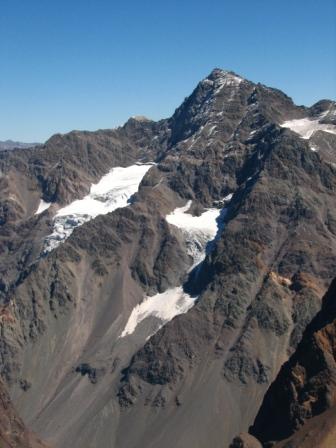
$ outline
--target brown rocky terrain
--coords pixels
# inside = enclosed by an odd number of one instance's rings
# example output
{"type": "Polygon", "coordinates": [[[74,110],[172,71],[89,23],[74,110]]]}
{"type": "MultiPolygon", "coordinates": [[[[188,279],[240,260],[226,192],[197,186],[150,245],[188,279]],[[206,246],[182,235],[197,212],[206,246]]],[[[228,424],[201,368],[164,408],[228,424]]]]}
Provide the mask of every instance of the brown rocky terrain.
{"type": "Polygon", "coordinates": [[[306,118],[328,121],[324,125],[332,126],[333,102],[323,101],[310,108],[298,107],[282,92],[243,79],[232,73],[216,69],[201,82],[170,119],[158,123],[134,117],[119,129],[56,135],[39,148],[0,152],[1,187],[0,200],[0,282],[2,309],[0,351],[1,371],[14,403],[26,424],[54,447],[191,447],[195,448],[228,446],[236,434],[246,432],[255,419],[266,392],[284,363],[295,350],[307,325],[321,308],[321,299],[336,273],[336,175],[335,134],[318,129],[308,140],[282,125],[285,121],[306,118]],[[61,207],[85,196],[97,181],[112,168],[150,161],[156,163],[147,172],[128,206],[97,217],[75,229],[70,237],[49,253],[42,254],[43,243],[53,228],[55,214],[61,207]],[[184,233],[166,221],[166,215],[185,204],[192,200],[192,212],[197,216],[210,207],[225,208],[224,221],[204,260],[195,269],[184,233]],[[132,312],[146,297],[166,292],[181,285],[197,300],[192,308],[171,320],[152,336],[155,316],[142,321],[133,334],[120,337],[132,312]],[[52,205],[41,214],[35,215],[40,199],[52,205]]]}
{"type": "Polygon", "coordinates": [[[22,421],[18,416],[13,406],[2,381],[0,384],[0,446],[3,448],[47,448],[35,435],[26,429],[22,421]]]}
{"type": "Polygon", "coordinates": [[[287,446],[307,448],[315,446],[322,447],[332,447],[336,436],[335,406],[336,370],[336,280],[334,280],[323,300],[322,309],[308,326],[296,351],[289,360],[281,369],[276,379],[269,389],[266,394],[251,431],[255,436],[265,444],[269,442],[277,442],[275,446],[283,447],[287,446]]]}

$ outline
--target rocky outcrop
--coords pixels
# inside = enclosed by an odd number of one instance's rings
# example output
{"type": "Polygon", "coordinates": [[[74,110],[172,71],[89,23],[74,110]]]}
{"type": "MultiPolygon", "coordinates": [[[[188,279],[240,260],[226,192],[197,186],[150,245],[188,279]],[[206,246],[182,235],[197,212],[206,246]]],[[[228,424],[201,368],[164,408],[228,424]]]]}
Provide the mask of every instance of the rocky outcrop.
{"type": "Polygon", "coordinates": [[[267,392],[251,430],[252,434],[264,443],[285,441],[274,446],[289,446],[307,448],[311,446],[333,446],[328,444],[335,436],[336,431],[335,418],[336,403],[335,399],[336,381],[336,282],[334,279],[323,301],[322,309],[307,328],[295,353],[281,369],[276,379],[267,392]]]}
{"type": "Polygon", "coordinates": [[[284,448],[288,447],[297,448],[329,448],[333,447],[336,435],[336,423],[335,416],[336,418],[335,407],[325,412],[306,421],[303,426],[299,429],[289,438],[280,442],[273,444],[274,448],[284,448]]]}
{"type": "Polygon", "coordinates": [[[229,448],[262,448],[262,446],[259,441],[249,434],[245,433],[243,433],[236,437],[235,437],[231,444],[229,448]]]}

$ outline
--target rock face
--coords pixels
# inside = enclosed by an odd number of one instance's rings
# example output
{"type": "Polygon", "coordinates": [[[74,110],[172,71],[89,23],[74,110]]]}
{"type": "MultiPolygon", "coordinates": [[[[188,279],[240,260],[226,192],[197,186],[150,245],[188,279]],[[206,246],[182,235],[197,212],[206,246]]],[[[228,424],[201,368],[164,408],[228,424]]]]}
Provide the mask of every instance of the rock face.
{"type": "Polygon", "coordinates": [[[289,360],[281,369],[276,379],[267,392],[252,428],[251,432],[264,443],[272,441],[286,441],[275,446],[284,446],[289,443],[294,447],[331,446],[330,441],[335,440],[336,430],[335,418],[336,406],[335,395],[336,385],[336,280],[335,278],[323,300],[322,309],[308,326],[296,351],[289,360]]]}
{"type": "MultiPolygon", "coordinates": [[[[307,325],[320,309],[322,298],[336,272],[336,142],[333,101],[321,101],[311,108],[298,107],[282,92],[246,80],[233,73],[215,69],[167,120],[155,122],[136,116],[119,129],[55,135],[43,146],[0,153],[0,210],[1,374],[24,421],[52,446],[137,448],[144,447],[228,447],[236,434],[246,432],[255,419],[265,394],[283,364],[295,350],[307,325]],[[113,168],[153,162],[141,181],[137,192],[125,202],[126,206],[86,221],[52,251],[42,252],[46,239],[53,231],[58,210],[92,193],[92,186],[113,168]],[[218,207],[217,232],[214,238],[213,223],[203,223],[202,238],[192,222],[218,207]],[[169,218],[179,209],[188,215],[188,223],[175,225],[169,218]],[[129,327],[129,319],[138,324],[129,327]]],[[[103,202],[114,196],[109,193],[93,198],[103,202]]]]}

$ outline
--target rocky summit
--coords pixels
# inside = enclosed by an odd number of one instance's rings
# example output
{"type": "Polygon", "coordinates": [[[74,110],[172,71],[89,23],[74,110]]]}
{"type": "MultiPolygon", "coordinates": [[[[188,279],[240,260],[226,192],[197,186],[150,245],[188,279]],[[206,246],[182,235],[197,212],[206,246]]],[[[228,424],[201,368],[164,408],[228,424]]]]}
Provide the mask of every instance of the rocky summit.
{"type": "Polygon", "coordinates": [[[6,447],[39,447],[62,448],[211,448],[277,446],[332,448],[336,435],[335,311],[336,231],[336,102],[323,99],[311,107],[298,106],[281,91],[248,81],[233,72],[216,69],[201,81],[170,118],[155,122],[143,117],[131,117],[123,127],[93,132],[77,131],[52,136],[44,145],[0,151],[0,366],[1,370],[0,443],[6,447]]]}

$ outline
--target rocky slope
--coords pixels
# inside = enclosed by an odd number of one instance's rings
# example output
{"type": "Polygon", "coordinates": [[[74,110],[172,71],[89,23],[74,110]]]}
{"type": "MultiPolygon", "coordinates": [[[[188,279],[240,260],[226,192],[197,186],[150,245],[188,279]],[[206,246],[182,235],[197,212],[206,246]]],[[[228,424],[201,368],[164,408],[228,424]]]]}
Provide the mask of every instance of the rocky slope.
{"type": "Polygon", "coordinates": [[[68,203],[87,194],[91,184],[96,182],[114,166],[129,166],[135,161],[152,160],[152,147],[156,148],[156,141],[152,142],[153,129],[157,129],[157,134],[160,135],[160,125],[152,122],[139,122],[132,119],[121,129],[112,131],[82,132],[75,132],[65,135],[55,135],[43,146],[15,151],[4,151],[0,153],[0,222],[3,230],[0,237],[0,253],[2,257],[0,288],[6,295],[13,285],[17,282],[27,266],[32,264],[41,250],[41,239],[51,230],[50,213],[39,216],[33,215],[38,209],[41,200],[54,206],[50,211],[52,216],[60,205],[68,203]]]}
{"type": "Polygon", "coordinates": [[[259,439],[264,443],[272,441],[285,441],[275,446],[285,446],[290,442],[292,447],[309,447],[314,446],[325,447],[332,446],[330,441],[334,440],[336,434],[335,415],[336,360],[335,356],[336,330],[336,280],[334,280],[323,300],[322,309],[308,326],[296,351],[286,364],[282,367],[276,379],[269,389],[266,394],[251,431],[259,439]]]}
{"type": "Polygon", "coordinates": [[[0,381],[0,446],[3,448],[47,448],[35,435],[26,429],[22,421],[18,416],[5,389],[4,384],[0,381]]]}
{"type": "Polygon", "coordinates": [[[0,351],[1,373],[25,422],[54,447],[182,447],[228,446],[234,435],[247,430],[254,420],[267,389],[288,357],[294,352],[306,326],[320,309],[320,301],[336,271],[336,167],[335,102],[323,101],[310,108],[298,107],[282,92],[246,80],[233,73],[217,69],[204,79],[169,119],[156,123],[139,117],[112,131],[80,132],[54,136],[42,147],[0,153],[1,266],[0,279],[2,311],[0,351]],[[44,253],[45,243],[57,224],[57,218],[66,205],[78,211],[76,200],[88,198],[105,204],[117,196],[123,194],[123,207],[109,213],[80,221],[77,213],[66,216],[72,232],[55,249],[44,253]],[[137,166],[152,162],[132,197],[121,186],[96,195],[94,187],[112,168],[137,166]]]}

